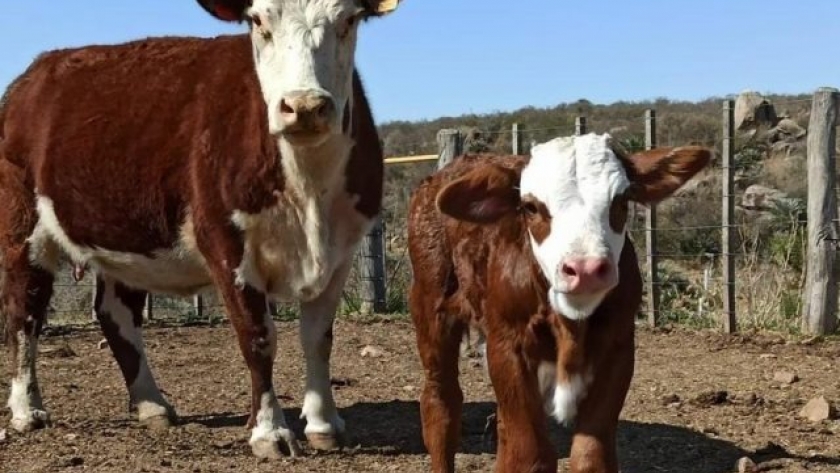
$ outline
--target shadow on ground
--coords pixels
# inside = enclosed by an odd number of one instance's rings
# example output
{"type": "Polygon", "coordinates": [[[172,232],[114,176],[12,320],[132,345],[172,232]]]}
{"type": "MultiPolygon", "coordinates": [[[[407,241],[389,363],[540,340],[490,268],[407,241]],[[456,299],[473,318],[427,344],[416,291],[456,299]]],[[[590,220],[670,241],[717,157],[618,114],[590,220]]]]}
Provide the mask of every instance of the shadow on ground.
{"type": "MultiPolygon", "coordinates": [[[[802,459],[775,445],[756,452],[744,450],[726,441],[714,438],[686,428],[664,424],[621,421],[619,428],[619,452],[622,471],[636,473],[719,473],[735,471],[735,465],[741,457],[748,456],[757,462],[791,459],[797,459],[820,465],[840,465],[840,458],[819,456],[802,459]]],[[[379,403],[358,403],[340,410],[350,430],[352,450],[359,453],[372,453],[389,455],[425,455],[426,451],[422,442],[419,406],[418,401],[395,401],[379,403]]],[[[477,402],[464,404],[461,453],[476,454],[495,454],[495,445],[485,431],[488,417],[494,412],[495,404],[490,402],[477,402]]],[[[245,425],[248,416],[230,413],[182,419],[186,422],[195,422],[212,428],[245,425]]],[[[568,456],[571,439],[571,432],[553,423],[550,434],[561,459],[568,456]]],[[[303,423],[299,418],[300,409],[288,409],[285,414],[293,430],[302,438],[303,423]]]]}

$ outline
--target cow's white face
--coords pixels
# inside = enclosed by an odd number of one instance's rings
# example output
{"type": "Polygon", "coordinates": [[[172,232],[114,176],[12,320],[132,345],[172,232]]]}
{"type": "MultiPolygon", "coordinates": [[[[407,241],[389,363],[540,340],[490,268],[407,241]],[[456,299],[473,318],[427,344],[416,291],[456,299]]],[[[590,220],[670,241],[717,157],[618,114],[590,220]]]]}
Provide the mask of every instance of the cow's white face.
{"type": "Polygon", "coordinates": [[[624,245],[629,201],[626,191],[632,186],[622,164],[610,147],[610,135],[589,134],[584,136],[558,138],[533,148],[531,160],[521,173],[520,194],[534,256],[550,286],[548,297],[553,309],[571,319],[582,319],[591,314],[610,290],[618,284],[618,261],[624,245]]]}
{"type": "Polygon", "coordinates": [[[619,281],[618,267],[625,240],[629,201],[654,204],[669,196],[708,164],[712,154],[708,149],[696,146],[656,149],[630,155],[622,151],[617,155],[618,148],[609,135],[588,134],[584,136],[558,138],[533,148],[531,158],[520,174],[514,169],[494,163],[475,166],[440,190],[437,197],[437,209],[453,218],[478,224],[504,226],[530,244],[532,254],[549,286],[547,300],[554,311],[569,319],[580,320],[589,317],[619,281]]]}
{"type": "Polygon", "coordinates": [[[218,18],[230,21],[246,21],[249,25],[256,71],[267,107],[269,131],[283,137],[294,146],[317,146],[332,134],[341,133],[345,114],[349,109],[352,98],[352,78],[358,25],[364,18],[389,13],[398,6],[397,0],[198,0],[204,7],[218,18]]]}

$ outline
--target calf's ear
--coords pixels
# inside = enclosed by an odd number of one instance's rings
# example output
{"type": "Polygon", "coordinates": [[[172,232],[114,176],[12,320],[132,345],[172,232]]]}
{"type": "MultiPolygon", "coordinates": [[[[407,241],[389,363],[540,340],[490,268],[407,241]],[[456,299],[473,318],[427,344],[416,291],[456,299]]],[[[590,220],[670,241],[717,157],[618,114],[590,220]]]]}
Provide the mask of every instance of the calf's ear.
{"type": "Polygon", "coordinates": [[[520,200],[517,186],[519,179],[518,173],[514,170],[493,164],[485,164],[473,169],[464,175],[446,185],[437,195],[436,204],[439,211],[455,219],[473,223],[483,224],[496,222],[504,216],[516,213],[520,200]]]}
{"type": "Polygon", "coordinates": [[[251,5],[251,0],[196,0],[206,11],[219,20],[233,22],[241,22],[244,18],[246,9],[251,5]]]}
{"type": "Polygon", "coordinates": [[[686,147],[659,148],[637,153],[623,159],[627,175],[632,184],[628,196],[632,200],[645,204],[655,204],[670,196],[707,165],[711,161],[712,153],[708,148],[697,146],[684,146],[686,147]]]}

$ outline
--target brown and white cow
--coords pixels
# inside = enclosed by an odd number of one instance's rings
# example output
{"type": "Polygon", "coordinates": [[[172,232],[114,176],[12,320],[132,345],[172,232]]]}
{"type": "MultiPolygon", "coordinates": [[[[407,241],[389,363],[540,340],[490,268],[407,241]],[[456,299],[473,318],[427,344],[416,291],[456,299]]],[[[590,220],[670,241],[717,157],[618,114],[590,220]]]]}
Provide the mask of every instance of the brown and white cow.
{"type": "Polygon", "coordinates": [[[329,369],[333,319],[354,252],[380,210],[383,179],[382,153],[371,113],[354,65],[358,24],[365,19],[395,10],[398,0],[198,0],[202,7],[220,20],[248,23],[249,34],[211,39],[163,38],[50,52],[40,56],[8,90],[0,106],[0,251],[6,276],[1,299],[13,369],[9,402],[13,427],[22,432],[49,423],[36,376],[36,347],[61,253],[97,272],[96,312],[102,328],[125,379],[131,401],[141,422],[170,425],[175,413],[159,389],[145,356],[140,328],[146,291],[186,295],[214,285],[224,302],[251,377],[250,445],[258,457],[276,457],[283,451],[300,452],[275,395],[272,372],[277,342],[274,325],[266,309],[266,298],[301,302],[300,338],[306,360],[306,384],[302,411],[311,448],[330,448],[339,443],[345,428],[332,397],[329,369]]]}
{"type": "Polygon", "coordinates": [[[421,397],[423,436],[435,472],[454,472],[454,456],[459,443],[463,395],[458,380],[459,345],[466,327],[475,322],[485,331],[487,366],[497,399],[497,472],[556,472],[557,458],[548,437],[546,413],[573,427],[571,472],[617,472],[616,440],[617,423],[634,370],[634,320],[641,301],[642,287],[636,254],[626,234],[629,202],[653,204],[667,197],[706,165],[712,153],[701,147],[664,148],[632,155],[619,151],[608,135],[591,135],[558,138],[535,147],[531,156],[464,156],[422,182],[411,198],[409,217],[409,248],[414,277],[409,300],[426,381],[421,397]]]}

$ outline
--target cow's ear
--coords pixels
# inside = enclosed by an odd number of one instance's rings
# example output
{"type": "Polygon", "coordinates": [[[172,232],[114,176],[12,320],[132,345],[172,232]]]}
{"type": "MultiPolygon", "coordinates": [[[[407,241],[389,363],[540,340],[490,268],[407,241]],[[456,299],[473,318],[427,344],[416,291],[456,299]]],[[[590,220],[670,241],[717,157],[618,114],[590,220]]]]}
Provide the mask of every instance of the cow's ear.
{"type": "Polygon", "coordinates": [[[516,215],[520,200],[517,188],[519,177],[515,170],[494,164],[485,164],[476,168],[445,186],[438,194],[436,202],[438,210],[444,214],[456,219],[469,222],[482,224],[495,222],[507,215],[516,215]]]}
{"type": "Polygon", "coordinates": [[[219,20],[231,22],[240,22],[244,19],[247,8],[251,6],[251,0],[196,0],[203,8],[203,9],[219,20]]]}
{"type": "Polygon", "coordinates": [[[631,184],[628,194],[630,199],[643,204],[655,204],[670,196],[701,170],[711,161],[712,151],[706,148],[698,146],[686,146],[673,148],[659,148],[637,153],[623,159],[626,171],[631,184]]]}
{"type": "Polygon", "coordinates": [[[367,11],[370,15],[379,16],[383,16],[392,12],[397,9],[401,0],[363,0],[367,11]]]}

